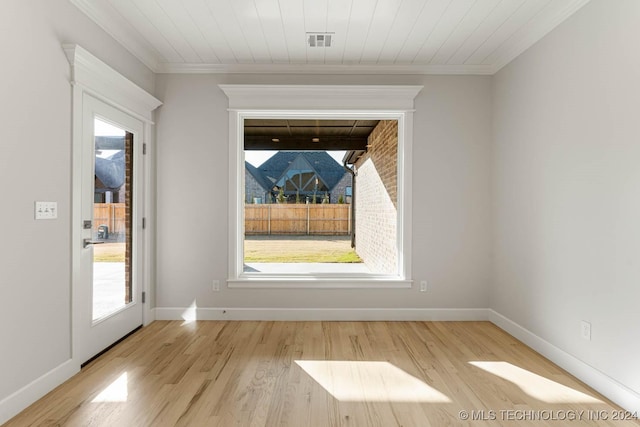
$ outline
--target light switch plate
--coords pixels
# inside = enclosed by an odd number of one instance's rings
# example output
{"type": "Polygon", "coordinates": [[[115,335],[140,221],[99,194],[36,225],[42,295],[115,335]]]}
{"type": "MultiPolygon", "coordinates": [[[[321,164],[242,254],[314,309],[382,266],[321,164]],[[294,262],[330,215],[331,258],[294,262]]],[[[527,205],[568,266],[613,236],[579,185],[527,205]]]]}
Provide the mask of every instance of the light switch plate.
{"type": "Polygon", "coordinates": [[[47,219],[56,219],[58,215],[57,202],[36,201],[34,211],[36,220],[47,219]]]}

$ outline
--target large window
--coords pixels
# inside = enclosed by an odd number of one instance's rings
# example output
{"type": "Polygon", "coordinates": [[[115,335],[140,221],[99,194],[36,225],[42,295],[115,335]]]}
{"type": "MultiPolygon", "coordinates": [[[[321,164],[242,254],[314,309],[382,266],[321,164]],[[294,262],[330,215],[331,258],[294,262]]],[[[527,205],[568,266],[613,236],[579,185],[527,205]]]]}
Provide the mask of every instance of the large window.
{"type": "Polygon", "coordinates": [[[246,204],[244,208],[244,273],[321,273],[395,276],[398,271],[397,206],[398,120],[306,120],[290,119],[266,120],[244,119],[244,152],[245,160],[244,189],[246,204]]]}
{"type": "MultiPolygon", "coordinates": [[[[413,98],[422,87],[321,86],[264,86],[222,85],[223,89],[230,99],[230,152],[229,273],[229,287],[410,287],[410,240],[411,218],[410,212],[412,116],[413,98]],[[304,157],[293,159],[284,173],[275,180],[265,183],[270,187],[263,197],[248,197],[245,193],[245,122],[254,120],[352,120],[386,121],[395,125],[397,137],[397,148],[394,163],[395,188],[393,189],[395,217],[395,256],[392,267],[383,272],[341,271],[314,272],[296,271],[257,271],[245,268],[245,206],[256,201],[264,204],[270,192],[277,191],[288,200],[292,196],[301,202],[301,195],[330,189],[328,184],[304,157]],[[290,108],[273,110],[268,105],[269,94],[279,108],[286,104],[290,108]],[[380,110],[371,110],[372,96],[376,91],[380,110]],[[350,94],[354,97],[347,102],[344,101],[344,96],[350,94]],[[344,105],[351,106],[349,110],[339,109],[344,105]],[[314,108],[323,103],[323,108],[314,108]]],[[[357,177],[354,185],[346,185],[343,190],[342,203],[358,194],[357,177]]]]}

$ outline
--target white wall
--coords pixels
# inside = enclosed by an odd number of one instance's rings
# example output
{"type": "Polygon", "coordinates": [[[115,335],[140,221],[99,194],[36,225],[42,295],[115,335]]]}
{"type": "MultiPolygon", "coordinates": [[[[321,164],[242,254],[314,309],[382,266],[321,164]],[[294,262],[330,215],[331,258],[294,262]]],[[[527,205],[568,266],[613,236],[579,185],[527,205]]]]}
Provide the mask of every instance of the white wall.
{"type": "Polygon", "coordinates": [[[195,301],[198,307],[372,308],[486,308],[488,304],[491,235],[490,222],[489,180],[491,115],[490,110],[491,77],[386,76],[159,75],[156,82],[156,96],[164,102],[157,115],[157,209],[157,287],[156,302],[158,307],[187,307],[195,301]],[[211,280],[218,279],[224,282],[227,276],[228,180],[228,127],[227,98],[217,86],[222,83],[291,84],[421,84],[426,86],[416,99],[413,169],[413,218],[413,278],[429,280],[430,292],[420,293],[416,288],[399,290],[290,290],[226,289],[212,293],[211,280]]]}
{"type": "Polygon", "coordinates": [[[495,251],[491,305],[496,310],[540,337],[635,391],[640,393],[640,200],[640,2],[633,0],[594,0],[494,77],[493,104],[493,170],[495,251]],[[592,338],[590,342],[580,338],[580,320],[592,322],[592,338]]]}
{"type": "MultiPolygon", "coordinates": [[[[154,75],[66,0],[4,0],[0,17],[0,52],[4,58],[0,72],[0,116],[2,120],[0,143],[0,179],[2,183],[0,266],[0,401],[70,359],[70,337],[71,131],[71,93],[69,65],[61,47],[61,43],[78,43],[148,90],[153,90],[154,75]],[[35,221],[33,212],[35,200],[58,201],[59,216],[57,220],[35,221]]],[[[0,423],[3,414],[0,406],[0,423]]]]}

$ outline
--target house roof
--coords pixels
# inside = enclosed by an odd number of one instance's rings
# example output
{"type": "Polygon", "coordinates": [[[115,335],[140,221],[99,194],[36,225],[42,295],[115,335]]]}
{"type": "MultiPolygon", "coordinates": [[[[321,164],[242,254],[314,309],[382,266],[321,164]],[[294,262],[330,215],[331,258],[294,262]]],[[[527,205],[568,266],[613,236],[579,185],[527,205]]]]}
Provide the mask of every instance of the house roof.
{"type": "Polygon", "coordinates": [[[261,186],[267,191],[272,189],[273,185],[259,170],[251,164],[245,160],[245,168],[258,183],[261,186]]]}
{"type": "Polygon", "coordinates": [[[95,175],[100,181],[104,185],[103,189],[110,190],[117,190],[125,183],[125,161],[124,150],[121,150],[108,158],[96,157],[95,164],[95,175]]]}
{"type": "MultiPolygon", "coordinates": [[[[253,168],[257,172],[262,175],[264,181],[271,184],[265,189],[270,189],[282,176],[289,167],[298,157],[302,157],[315,171],[324,182],[331,190],[340,180],[346,172],[343,167],[325,151],[279,151],[257,168],[253,168]]],[[[249,168],[250,173],[254,174],[249,168]]]]}

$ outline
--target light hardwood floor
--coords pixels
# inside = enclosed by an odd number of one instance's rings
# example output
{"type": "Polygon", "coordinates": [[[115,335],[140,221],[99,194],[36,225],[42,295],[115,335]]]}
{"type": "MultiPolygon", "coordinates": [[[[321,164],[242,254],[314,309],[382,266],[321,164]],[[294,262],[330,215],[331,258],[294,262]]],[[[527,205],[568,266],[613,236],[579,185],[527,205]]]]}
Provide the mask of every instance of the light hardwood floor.
{"type": "Polygon", "coordinates": [[[488,322],[239,322],[201,321],[189,323],[157,321],[137,332],[86,367],[78,374],[8,422],[6,426],[254,426],[356,426],[494,426],[511,425],[534,426],[639,426],[637,421],[611,421],[621,409],[523,344],[488,322]]]}

